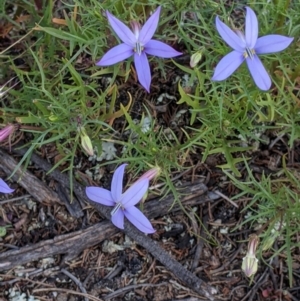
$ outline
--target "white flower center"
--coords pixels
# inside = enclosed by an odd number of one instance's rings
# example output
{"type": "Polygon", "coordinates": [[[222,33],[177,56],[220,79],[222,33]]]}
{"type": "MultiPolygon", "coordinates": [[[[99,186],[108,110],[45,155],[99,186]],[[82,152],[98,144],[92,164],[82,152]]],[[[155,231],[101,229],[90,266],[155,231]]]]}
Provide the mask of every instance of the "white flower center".
{"type": "Polygon", "coordinates": [[[255,50],[253,49],[249,49],[251,48],[247,47],[246,46],[245,51],[243,54],[244,57],[247,58],[253,59],[255,54],[255,50]]]}
{"type": "Polygon", "coordinates": [[[143,45],[139,42],[137,42],[135,46],[134,50],[139,56],[141,54],[144,49],[143,45]]]}
{"type": "Polygon", "coordinates": [[[111,216],[112,216],[122,207],[122,203],[117,203],[111,212],[111,216]]]}

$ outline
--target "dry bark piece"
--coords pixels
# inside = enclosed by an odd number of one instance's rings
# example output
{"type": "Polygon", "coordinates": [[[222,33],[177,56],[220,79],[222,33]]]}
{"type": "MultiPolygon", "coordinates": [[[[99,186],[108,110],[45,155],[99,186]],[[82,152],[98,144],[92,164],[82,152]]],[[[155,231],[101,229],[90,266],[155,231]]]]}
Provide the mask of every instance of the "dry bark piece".
{"type": "MultiPolygon", "coordinates": [[[[32,196],[38,201],[45,204],[51,204],[54,202],[65,205],[71,216],[78,218],[84,214],[77,200],[75,200],[71,203],[69,199],[64,198],[60,198],[56,192],[51,189],[43,182],[36,177],[28,171],[24,171],[19,169],[12,178],[19,183],[18,184],[28,191],[28,193],[32,196]]],[[[1,167],[8,175],[12,173],[15,169],[17,165],[16,160],[11,156],[0,149],[0,157],[1,167]]],[[[49,171],[51,167],[49,163],[44,171],[49,171]]]]}
{"type": "Polygon", "coordinates": [[[76,257],[81,251],[94,245],[110,237],[118,232],[117,228],[111,226],[110,221],[104,221],[88,228],[68,234],[61,235],[49,240],[43,241],[33,245],[20,248],[19,250],[11,250],[0,254],[0,271],[7,270],[19,265],[22,265],[29,262],[38,260],[42,258],[50,257],[59,254],[67,254],[68,259],[76,257]]]}

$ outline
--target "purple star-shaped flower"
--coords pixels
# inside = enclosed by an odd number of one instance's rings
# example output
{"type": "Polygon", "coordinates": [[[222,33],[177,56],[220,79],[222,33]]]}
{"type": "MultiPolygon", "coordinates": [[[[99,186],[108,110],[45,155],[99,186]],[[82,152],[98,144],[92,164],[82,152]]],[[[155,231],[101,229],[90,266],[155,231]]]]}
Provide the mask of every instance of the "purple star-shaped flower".
{"type": "Polygon", "coordinates": [[[15,190],[13,189],[11,189],[1,178],[0,180],[0,192],[5,193],[11,193],[15,190]]]}
{"type": "Polygon", "coordinates": [[[97,187],[86,187],[86,193],[88,198],[95,202],[108,206],[113,206],[114,208],[111,213],[111,219],[113,224],[120,229],[124,229],[124,216],[135,226],[142,232],[147,233],[154,233],[155,231],[150,222],[142,212],[134,206],[141,200],[148,190],[149,184],[149,176],[143,176],[139,179],[128,189],[123,193],[123,179],[125,168],[127,164],[123,164],[117,168],[112,178],[111,191],[97,187]]]}
{"type": "Polygon", "coordinates": [[[96,63],[97,66],[109,66],[115,64],[128,58],[134,55],[134,62],[139,82],[148,92],[150,91],[151,75],[149,63],[146,54],[152,55],[164,58],[171,58],[182,54],[174,49],[173,48],[162,42],[152,39],[158,25],[161,7],[158,7],[157,9],[147,21],[141,29],[137,22],[132,22],[133,26],[133,31],[122,22],[107,11],[106,13],[109,23],[117,35],[123,43],[110,49],[102,58],[99,62],[96,63]]]}
{"type": "Polygon", "coordinates": [[[216,18],[216,27],[223,40],[234,50],[224,57],[223,57],[216,67],[212,80],[221,81],[228,77],[246,60],[247,65],[251,75],[256,85],[262,90],[268,90],[271,86],[271,81],[270,77],[258,56],[260,54],[275,53],[283,50],[288,47],[293,40],[293,38],[287,37],[280,35],[269,35],[258,38],[258,23],[257,18],[252,8],[246,7],[246,15],[245,34],[239,31],[234,32],[224,23],[220,20],[218,16],[216,18]]]}

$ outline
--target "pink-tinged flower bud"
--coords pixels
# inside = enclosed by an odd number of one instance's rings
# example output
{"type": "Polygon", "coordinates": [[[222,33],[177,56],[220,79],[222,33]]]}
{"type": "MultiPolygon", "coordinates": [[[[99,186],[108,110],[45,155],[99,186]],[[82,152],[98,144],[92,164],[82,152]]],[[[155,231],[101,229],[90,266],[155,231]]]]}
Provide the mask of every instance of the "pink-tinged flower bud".
{"type": "Polygon", "coordinates": [[[242,269],[245,274],[247,277],[251,277],[251,276],[256,274],[258,267],[258,259],[254,256],[252,256],[248,254],[243,258],[242,267],[242,269]]]}
{"type": "Polygon", "coordinates": [[[81,144],[82,147],[86,152],[89,156],[93,156],[94,155],[94,151],[91,140],[87,134],[84,128],[82,128],[84,127],[80,128],[80,132],[81,144]]]}
{"type": "Polygon", "coordinates": [[[130,25],[133,32],[137,40],[139,38],[139,34],[141,29],[141,25],[136,21],[130,21],[130,25]]]}
{"type": "MultiPolygon", "coordinates": [[[[140,178],[138,178],[136,182],[138,182],[144,179],[148,179],[149,181],[155,178],[160,175],[161,169],[157,166],[153,168],[144,173],[140,178]]],[[[146,200],[148,196],[148,192],[146,192],[143,197],[141,201],[142,205],[143,204],[145,200],[146,200]]]]}
{"type": "Polygon", "coordinates": [[[144,173],[138,180],[146,179],[146,177],[149,181],[155,178],[160,174],[161,170],[159,167],[155,167],[151,169],[144,173]]]}
{"type": "Polygon", "coordinates": [[[250,235],[249,240],[248,246],[248,250],[246,256],[243,258],[242,269],[247,277],[250,277],[256,273],[258,268],[258,260],[255,255],[256,251],[259,241],[259,239],[257,235],[253,234],[254,235],[250,235]]]}
{"type": "Polygon", "coordinates": [[[16,129],[15,125],[11,124],[8,125],[2,129],[0,131],[0,142],[4,141],[4,140],[12,134],[13,134],[16,129]]]}

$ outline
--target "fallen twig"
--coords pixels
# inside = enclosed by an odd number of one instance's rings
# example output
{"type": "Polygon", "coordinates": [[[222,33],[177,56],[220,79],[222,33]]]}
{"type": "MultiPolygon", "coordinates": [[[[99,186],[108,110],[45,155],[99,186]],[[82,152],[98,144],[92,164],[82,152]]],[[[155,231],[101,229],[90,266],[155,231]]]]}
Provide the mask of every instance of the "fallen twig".
{"type": "Polygon", "coordinates": [[[12,250],[0,253],[0,271],[7,270],[19,265],[20,265],[46,257],[50,257],[59,254],[67,254],[65,260],[69,260],[77,256],[81,251],[94,245],[117,233],[118,229],[111,226],[110,222],[104,221],[85,229],[68,234],[58,236],[53,239],[42,241],[33,245],[24,247],[17,250],[12,250]]]}
{"type": "MultiPolygon", "coordinates": [[[[85,288],[79,279],[77,278],[69,272],[67,270],[63,269],[61,269],[61,272],[68,276],[71,280],[72,279],[82,292],[82,293],[87,294],[87,292],[85,288]]],[[[83,300],[88,301],[88,299],[85,295],[83,300]]]]}
{"type": "MultiPolygon", "coordinates": [[[[24,188],[38,201],[42,203],[51,204],[55,202],[65,205],[69,212],[72,216],[78,218],[84,215],[79,204],[75,199],[73,203],[67,202],[63,202],[63,199],[59,198],[58,194],[47,186],[45,183],[38,179],[30,172],[18,169],[12,178],[20,185],[24,188]]],[[[17,165],[16,160],[11,156],[0,149],[0,157],[1,167],[8,175],[13,173],[17,165]]],[[[46,162],[47,171],[51,169],[51,165],[46,162]]]]}
{"type": "Polygon", "coordinates": [[[9,199],[8,200],[0,201],[0,205],[7,204],[5,203],[10,203],[16,201],[22,200],[27,198],[31,196],[30,194],[26,195],[22,195],[22,196],[9,199]]]}
{"type": "Polygon", "coordinates": [[[239,208],[239,206],[229,198],[219,191],[217,190],[215,190],[214,193],[215,193],[227,201],[234,206],[234,207],[239,208]]]}
{"type": "Polygon", "coordinates": [[[130,285],[117,290],[111,293],[104,297],[104,300],[109,300],[127,292],[127,291],[135,289],[142,287],[157,287],[165,285],[167,285],[166,281],[158,284],[144,284],[130,285]]]}
{"type": "Polygon", "coordinates": [[[62,292],[68,294],[82,296],[94,301],[103,301],[103,299],[100,299],[93,296],[89,294],[82,293],[71,290],[59,288],[41,288],[39,289],[35,289],[33,290],[33,294],[42,292],[44,292],[42,293],[51,291],[58,292],[62,292]]]}

